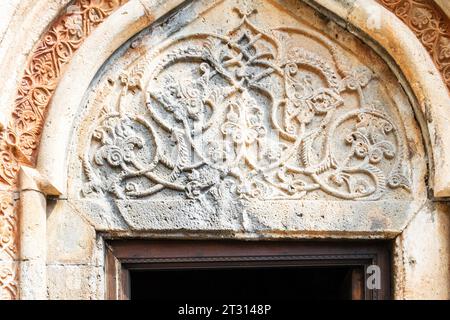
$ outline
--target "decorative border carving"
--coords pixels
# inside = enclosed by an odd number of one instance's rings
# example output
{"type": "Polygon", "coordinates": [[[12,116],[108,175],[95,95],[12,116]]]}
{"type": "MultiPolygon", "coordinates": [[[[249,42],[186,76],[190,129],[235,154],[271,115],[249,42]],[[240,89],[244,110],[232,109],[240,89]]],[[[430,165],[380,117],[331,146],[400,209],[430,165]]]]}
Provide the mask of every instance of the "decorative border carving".
{"type": "Polygon", "coordinates": [[[40,139],[45,118],[45,112],[65,67],[79,47],[97,26],[128,0],[77,0],[68,6],[66,12],[53,23],[47,32],[43,34],[32,53],[18,89],[14,110],[7,128],[1,128],[3,132],[0,141],[0,180],[10,185],[14,184],[20,164],[33,164],[40,139]]]}
{"type": "Polygon", "coordinates": [[[12,192],[0,192],[0,300],[8,300],[17,298],[17,271],[14,265],[16,264],[18,251],[17,234],[18,225],[15,202],[12,192]]]}
{"type": "Polygon", "coordinates": [[[436,66],[442,75],[444,81],[450,91],[450,20],[442,10],[433,1],[427,0],[377,0],[378,2],[391,11],[411,29],[429,53],[436,66]]]}
{"type": "Polygon", "coordinates": [[[0,300],[8,299],[13,299],[16,297],[17,289],[17,274],[15,269],[10,266],[17,258],[17,216],[15,213],[15,201],[13,200],[12,193],[8,192],[1,192],[0,195],[0,300]]]}
{"type": "Polygon", "coordinates": [[[14,240],[17,234],[17,217],[15,213],[15,201],[13,200],[12,193],[8,192],[2,192],[0,195],[0,261],[8,260],[12,259],[13,260],[17,259],[17,244],[14,240]]]}

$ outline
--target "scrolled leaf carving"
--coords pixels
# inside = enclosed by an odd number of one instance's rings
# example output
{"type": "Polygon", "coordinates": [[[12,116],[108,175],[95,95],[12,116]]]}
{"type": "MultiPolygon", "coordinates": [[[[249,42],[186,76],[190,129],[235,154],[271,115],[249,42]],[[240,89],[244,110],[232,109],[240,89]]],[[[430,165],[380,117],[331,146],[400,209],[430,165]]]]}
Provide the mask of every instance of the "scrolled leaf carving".
{"type": "Polygon", "coordinates": [[[237,7],[235,11],[240,21],[226,33],[198,33],[182,36],[138,62],[122,72],[118,80],[121,94],[117,97],[117,108],[104,109],[94,126],[83,160],[86,179],[84,196],[110,195],[119,199],[138,199],[171,194],[205,203],[217,203],[226,199],[249,201],[256,200],[299,199],[314,193],[347,200],[376,200],[382,198],[389,190],[402,188],[408,191],[410,187],[410,176],[402,132],[380,104],[368,100],[366,89],[375,78],[374,72],[364,65],[339,65],[345,58],[345,54],[323,37],[318,40],[326,45],[331,60],[302,46],[294,40],[280,41],[305,32],[294,28],[265,29],[252,22],[258,11],[237,7]],[[145,100],[145,112],[135,112],[131,102],[140,91],[145,100]],[[347,95],[353,95],[358,105],[349,106],[347,95]]]}

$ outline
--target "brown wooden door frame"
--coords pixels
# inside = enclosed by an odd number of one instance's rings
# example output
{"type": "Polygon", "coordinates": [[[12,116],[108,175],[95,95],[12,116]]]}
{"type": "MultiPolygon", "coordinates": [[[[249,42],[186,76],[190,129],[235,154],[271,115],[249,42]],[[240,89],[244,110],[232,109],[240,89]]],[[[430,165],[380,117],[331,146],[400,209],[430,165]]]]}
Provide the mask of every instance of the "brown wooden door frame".
{"type": "Polygon", "coordinates": [[[378,241],[342,241],[338,242],[322,241],[250,241],[228,240],[113,240],[106,242],[106,257],[105,261],[106,281],[106,299],[128,299],[130,295],[130,281],[129,270],[184,268],[262,267],[279,266],[319,267],[344,266],[362,267],[364,274],[357,272],[352,272],[352,294],[354,299],[365,299],[369,300],[390,299],[390,243],[378,241]],[[366,270],[369,265],[376,265],[380,267],[381,273],[381,289],[367,289],[366,283],[368,276],[366,270]]]}

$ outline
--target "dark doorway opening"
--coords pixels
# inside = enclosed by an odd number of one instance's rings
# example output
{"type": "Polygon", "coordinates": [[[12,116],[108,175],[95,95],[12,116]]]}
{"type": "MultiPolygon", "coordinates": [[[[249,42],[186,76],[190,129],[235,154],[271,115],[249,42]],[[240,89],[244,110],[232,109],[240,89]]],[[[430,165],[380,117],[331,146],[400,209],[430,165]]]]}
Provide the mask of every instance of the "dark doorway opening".
{"type": "Polygon", "coordinates": [[[255,241],[219,240],[109,240],[106,246],[106,298],[113,299],[192,300],[206,300],[227,301],[231,299],[247,300],[304,299],[390,299],[390,243],[382,241],[255,241]],[[379,288],[367,285],[373,277],[368,270],[378,269],[377,280],[379,288]]]}
{"type": "Polygon", "coordinates": [[[166,300],[177,300],[182,301],[188,298],[192,300],[218,300],[223,301],[253,299],[261,301],[268,300],[305,300],[352,299],[352,279],[355,273],[363,275],[363,268],[341,267],[318,267],[314,268],[302,267],[273,267],[255,268],[230,268],[196,269],[142,270],[130,271],[131,299],[166,300]]]}

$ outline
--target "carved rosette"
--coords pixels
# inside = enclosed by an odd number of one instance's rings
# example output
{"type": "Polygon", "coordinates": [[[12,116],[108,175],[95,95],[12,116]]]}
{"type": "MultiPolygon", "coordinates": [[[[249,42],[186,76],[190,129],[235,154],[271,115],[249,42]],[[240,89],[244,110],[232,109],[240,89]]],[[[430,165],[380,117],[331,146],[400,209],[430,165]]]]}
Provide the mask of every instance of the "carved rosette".
{"type": "Polygon", "coordinates": [[[322,197],[346,200],[379,200],[392,190],[403,189],[403,195],[410,191],[411,179],[403,133],[390,113],[387,102],[368,98],[379,84],[372,70],[360,63],[347,59],[346,53],[326,37],[293,27],[266,28],[252,21],[259,13],[250,6],[233,8],[237,23],[222,33],[196,33],[183,35],[165,43],[124,71],[115,79],[110,78],[101,90],[101,114],[92,126],[88,144],[82,159],[86,182],[82,189],[83,198],[103,196],[119,199],[157,198],[161,195],[197,200],[206,207],[218,207],[226,201],[285,200],[322,197]],[[311,51],[298,40],[305,36],[327,48],[321,53],[311,51]],[[355,98],[350,104],[348,96],[355,98]]]}

